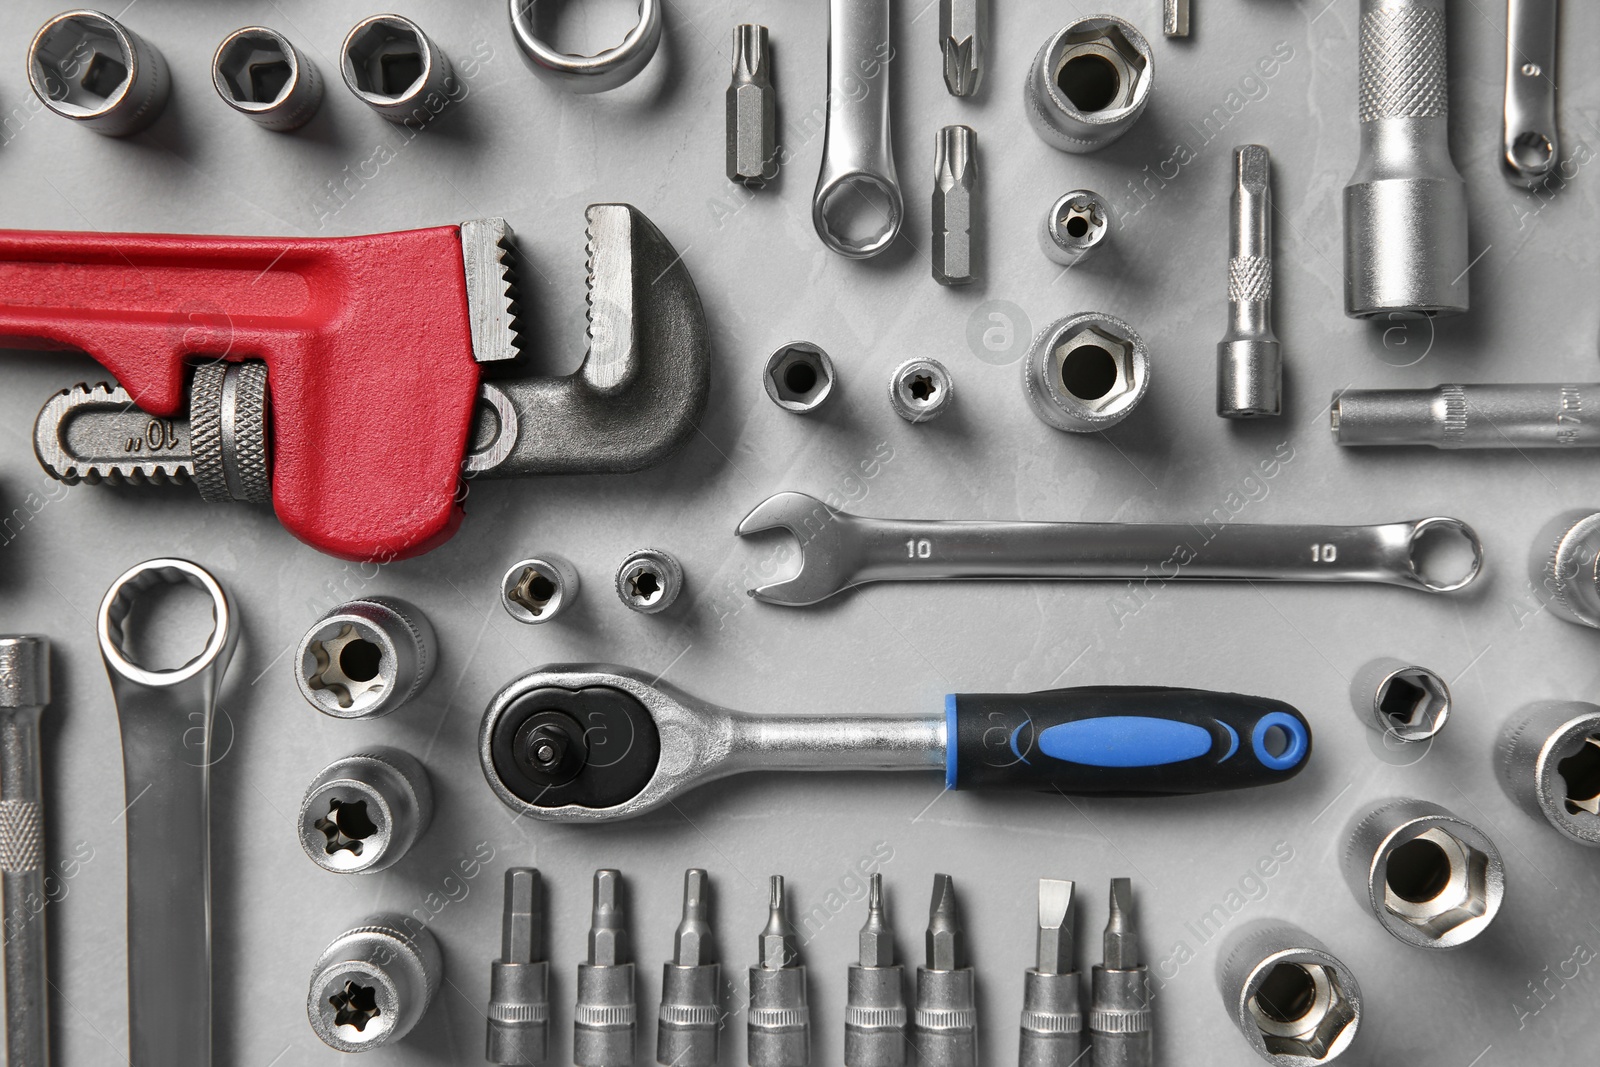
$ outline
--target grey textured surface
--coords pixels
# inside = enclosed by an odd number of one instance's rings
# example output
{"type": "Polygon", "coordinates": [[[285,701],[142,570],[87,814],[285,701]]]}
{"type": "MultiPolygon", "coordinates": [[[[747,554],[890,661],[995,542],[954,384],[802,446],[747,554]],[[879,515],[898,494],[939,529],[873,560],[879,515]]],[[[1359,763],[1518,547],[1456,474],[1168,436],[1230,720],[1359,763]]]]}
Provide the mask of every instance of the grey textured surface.
{"type": "MultiPolygon", "coordinates": [[[[1027,129],[1020,85],[1038,45],[1079,9],[995,0],[987,78],[976,99],[952,100],[942,85],[936,9],[897,3],[893,113],[909,219],[894,250],[861,264],[823,250],[808,211],[822,143],[826,4],[671,3],[661,53],[636,83],[600,97],[559,96],[522,67],[500,2],[406,0],[401,5],[453,59],[467,95],[418,137],[390,126],[342,88],[331,56],[364,5],[137,0],[125,21],[166,53],[175,85],[168,113],[144,136],[118,143],[76,128],[33,105],[19,60],[29,36],[60,0],[13,0],[0,11],[0,225],[33,228],[280,234],[358,234],[504,213],[522,240],[524,303],[544,367],[572,367],[583,346],[583,205],[621,199],[641,207],[686,257],[713,326],[715,393],[701,434],[672,462],[649,473],[475,484],[462,532],[431,556],[374,570],[321,557],[290,539],[263,509],[203,504],[190,489],[60,488],[31,457],[31,420],[52,392],[102,373],[82,356],[37,353],[0,356],[0,490],[7,518],[0,555],[0,629],[49,633],[57,650],[56,700],[44,715],[54,1032],[59,1064],[120,1064],[126,1043],[122,793],[116,718],[93,640],[92,613],[111,580],[134,561],[176,553],[210,567],[236,597],[245,635],[217,721],[213,840],[217,1062],[248,1067],[339,1062],[306,1025],[310,965],[332,936],[377,909],[426,915],[447,962],[438,1001],[408,1038],[365,1062],[409,1065],[478,1063],[505,866],[537,863],[549,880],[554,1063],[569,1062],[574,968],[583,951],[592,870],[618,866],[629,880],[642,1014],[653,1013],[688,866],[708,868],[730,1008],[738,1011],[772,872],[787,876],[810,975],[817,1065],[840,1057],[845,975],[865,913],[866,871],[883,870],[901,955],[915,963],[933,872],[954,874],[978,974],[984,1061],[1012,1063],[1039,876],[1078,880],[1080,968],[1095,962],[1108,877],[1130,875],[1152,968],[1160,1061],[1197,1066],[1253,1062],[1214,988],[1216,929],[1274,916],[1303,926],[1356,971],[1367,1001],[1362,1031],[1344,1062],[1489,1066],[1584,1056],[1596,1040],[1599,856],[1564,840],[1503,797],[1490,765],[1496,730],[1528,700],[1593,696],[1595,635],[1544,613],[1524,574],[1529,541],[1557,510],[1598,505],[1592,454],[1337,451],[1323,414],[1333,388],[1467,380],[1594,380],[1600,313],[1593,147],[1600,139],[1600,78],[1584,50],[1563,48],[1564,187],[1552,195],[1515,192],[1497,172],[1505,26],[1500,4],[1452,5],[1451,144],[1470,188],[1473,310],[1465,319],[1384,329],[1342,316],[1339,196],[1357,154],[1354,0],[1199,0],[1192,40],[1165,41],[1156,0],[1109,3],[1151,37],[1157,68],[1153,104],[1129,136],[1095,156],[1057,154],[1027,129]],[[1181,684],[1256,692],[1295,702],[1318,731],[1312,769],[1274,791],[1156,803],[942,795],[936,778],[754,777],[715,784],[633,825],[548,827],[511,819],[480,779],[473,741],[484,704],[512,676],[543,662],[598,659],[660,673],[697,695],[738,709],[931,711],[945,693],[1115,682],[1181,684]],[[1242,521],[1383,521],[1448,513],[1473,522],[1487,544],[1489,572],[1467,595],[1447,599],[1382,587],[999,585],[875,587],[812,610],[769,609],[742,595],[785,556],[779,542],[735,543],[732,527],[757,500],[788,488],[878,516],[1170,520],[1222,511],[1242,521]],[[1398,793],[1434,800],[1482,826],[1504,851],[1509,885],[1501,916],[1481,939],[1450,955],[1412,951],[1382,932],[1338,878],[1343,823],[1370,801],[1398,793]],[[1228,158],[1245,142],[1268,144],[1275,163],[1277,324],[1287,367],[1284,418],[1234,427],[1212,414],[1215,345],[1226,323],[1228,158]],[[441,669],[419,701],[381,722],[339,722],[314,712],[296,692],[288,652],[310,621],[339,600],[377,593],[412,599],[440,630],[441,669]],[[332,876],[306,860],[295,838],[302,789],[330,759],[377,744],[399,744],[424,759],[438,792],[434,825],[399,866],[370,878],[332,876]],[[1030,329],[1086,309],[1126,317],[1151,347],[1152,391],[1135,416],[1102,436],[1064,436],[1030,415],[1019,382],[1030,329]],[[207,64],[225,33],[257,20],[285,32],[330,80],[324,111],[298,135],[268,134],[215,98],[207,64]],[[724,101],[733,23],[770,25],[786,168],[769,189],[752,194],[724,178],[724,101]],[[985,235],[979,285],[949,292],[930,279],[928,230],[934,131],[954,121],[978,130],[985,235]],[[1458,701],[1448,727],[1425,753],[1384,754],[1350,709],[1346,678],[1375,655],[1397,655],[1441,671],[1458,701]],[[1094,188],[1113,204],[1117,237],[1094,263],[1065,273],[1041,257],[1034,230],[1051,200],[1069,188],[1094,188]],[[555,626],[519,627],[498,606],[498,580],[511,561],[552,550],[574,561],[585,591],[555,626]],[[774,408],[759,379],[764,356],[797,337],[828,349],[841,376],[829,408],[805,420],[774,408]],[[680,603],[656,618],[628,613],[606,589],[618,560],[646,543],[673,551],[688,572],[680,603]],[[909,356],[936,356],[955,374],[959,401],[935,424],[909,425],[889,411],[881,383],[909,356]]],[[[634,18],[626,0],[566,5],[567,46],[611,44],[634,18]]],[[[1600,6],[1566,4],[1564,41],[1600,37],[1600,6]]],[[[736,1013],[724,1038],[723,1063],[743,1063],[744,1025],[736,1013]]],[[[641,1063],[653,1051],[654,1025],[641,1025],[641,1063]]]]}

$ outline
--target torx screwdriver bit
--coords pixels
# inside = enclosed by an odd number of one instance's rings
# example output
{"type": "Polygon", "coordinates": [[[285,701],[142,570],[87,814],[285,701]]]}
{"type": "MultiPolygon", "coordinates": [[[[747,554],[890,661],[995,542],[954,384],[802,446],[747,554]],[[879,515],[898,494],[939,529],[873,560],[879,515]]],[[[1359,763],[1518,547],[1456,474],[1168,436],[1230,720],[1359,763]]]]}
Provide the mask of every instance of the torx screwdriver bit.
{"type": "Polygon", "coordinates": [[[933,277],[939,284],[949,286],[969,284],[975,280],[974,247],[974,201],[978,179],[976,163],[976,133],[964,124],[942,127],[936,138],[935,181],[932,204],[933,277]]]}
{"type": "Polygon", "coordinates": [[[786,916],[783,877],[771,876],[769,919],[758,940],[758,964],[749,969],[749,1006],[747,1022],[747,1058],[749,1067],[806,1067],[809,1061],[810,1014],[807,999],[805,966],[800,963],[797,938],[786,916]]]}
{"type": "Polygon", "coordinates": [[[676,932],[674,959],[664,964],[657,1041],[657,1062],[668,1067],[713,1067],[717,1063],[719,1038],[723,1017],[719,1002],[720,967],[715,959],[709,915],[709,879],[706,871],[692,868],[685,873],[682,918],[676,932]]]}
{"type": "Polygon", "coordinates": [[[975,1067],[977,1060],[975,982],[973,969],[966,965],[965,941],[951,877],[936,873],[926,936],[925,966],[918,968],[913,1038],[922,1067],[975,1067]]]}
{"type": "Polygon", "coordinates": [[[626,925],[620,871],[602,868],[594,874],[592,919],[588,942],[588,960],[578,964],[576,1003],[574,1009],[574,1034],[573,1057],[576,1067],[632,1067],[634,1060],[636,1017],[634,971],[626,925]]]}
{"type": "Polygon", "coordinates": [[[776,107],[776,93],[771,77],[771,58],[768,29],[762,25],[740,24],[734,28],[733,44],[734,58],[731,83],[726,94],[726,168],[729,181],[760,189],[778,174],[776,107]]]}
{"type": "Polygon", "coordinates": [[[949,95],[956,97],[970,97],[976,94],[984,74],[984,6],[987,0],[940,0],[940,42],[943,59],[943,76],[949,95]]]}
{"type": "Polygon", "coordinates": [[[1097,1067],[1151,1067],[1153,1060],[1152,1017],[1150,1008],[1147,969],[1140,961],[1139,937],[1132,915],[1131,881],[1125,877],[1111,880],[1109,913],[1103,940],[1103,962],[1092,969],[1089,1027],[1097,1067]]]}
{"type": "Polygon", "coordinates": [[[868,916],[859,936],[859,962],[848,970],[844,1057],[845,1067],[903,1067],[906,1060],[905,1026],[907,1014],[903,991],[903,967],[896,963],[893,935],[884,911],[881,873],[871,876],[868,903],[868,916]]]}
{"type": "Polygon", "coordinates": [[[1228,278],[1229,319],[1227,332],[1218,346],[1216,413],[1224,418],[1251,418],[1281,414],[1281,349],[1272,326],[1272,279],[1270,153],[1261,145],[1241,145],[1233,151],[1233,191],[1231,197],[1228,278]]]}
{"type": "Polygon", "coordinates": [[[1074,965],[1075,886],[1072,881],[1040,879],[1038,889],[1038,937],[1036,966],[1025,973],[1020,1035],[1019,1067],[1074,1067],[1083,1052],[1080,977],[1074,965]]]}
{"type": "Polygon", "coordinates": [[[491,964],[491,984],[487,1018],[486,1059],[492,1064],[534,1067],[547,1063],[549,1020],[548,989],[549,962],[544,958],[544,898],[542,880],[538,869],[517,867],[506,870],[500,958],[491,964]]]}

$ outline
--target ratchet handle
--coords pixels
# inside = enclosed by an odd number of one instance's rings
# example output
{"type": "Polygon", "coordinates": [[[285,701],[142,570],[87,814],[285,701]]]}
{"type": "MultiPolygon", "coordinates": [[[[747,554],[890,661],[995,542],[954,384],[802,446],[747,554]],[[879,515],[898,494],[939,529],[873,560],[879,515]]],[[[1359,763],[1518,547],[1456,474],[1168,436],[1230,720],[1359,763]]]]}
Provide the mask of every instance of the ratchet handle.
{"type": "Polygon", "coordinates": [[[1311,727],[1299,711],[1287,703],[1266,698],[1182,688],[1105,686],[1058,689],[1029,694],[957,694],[946,697],[946,784],[955,789],[1025,789],[1074,795],[1153,796],[1205,793],[1273,784],[1295,777],[1311,756],[1311,727]]]}

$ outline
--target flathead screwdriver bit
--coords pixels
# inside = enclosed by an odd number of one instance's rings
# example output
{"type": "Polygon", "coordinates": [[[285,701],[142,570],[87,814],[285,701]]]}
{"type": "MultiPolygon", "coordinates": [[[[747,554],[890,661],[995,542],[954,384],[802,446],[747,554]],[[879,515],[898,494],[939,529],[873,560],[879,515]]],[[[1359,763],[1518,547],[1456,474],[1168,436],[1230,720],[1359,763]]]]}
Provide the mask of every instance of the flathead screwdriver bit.
{"type": "Polygon", "coordinates": [[[500,958],[491,964],[491,983],[488,1009],[486,1059],[492,1064],[534,1067],[547,1063],[549,1018],[548,991],[549,962],[544,958],[544,896],[540,871],[532,868],[511,868],[506,871],[500,958]]]}
{"type": "Polygon", "coordinates": [[[1281,414],[1281,349],[1272,325],[1272,279],[1270,153],[1262,145],[1241,145],[1234,149],[1233,159],[1228,276],[1229,315],[1227,332],[1217,348],[1218,362],[1216,411],[1223,418],[1254,418],[1281,414]]]}
{"type": "Polygon", "coordinates": [[[724,1017],[719,1004],[720,968],[716,961],[709,918],[710,888],[707,871],[690,868],[685,875],[682,919],[676,931],[674,959],[664,964],[658,1024],[657,1062],[666,1067],[713,1067],[717,1063],[719,1037],[724,1017]]]}
{"type": "Polygon", "coordinates": [[[907,1013],[903,990],[903,967],[895,961],[893,933],[887,922],[884,908],[881,874],[873,874],[870,883],[867,920],[859,934],[859,962],[848,970],[844,1057],[845,1067],[903,1067],[906,1060],[905,1028],[907,1013]]]}
{"type": "Polygon", "coordinates": [[[1074,1067],[1083,1052],[1080,977],[1074,964],[1075,887],[1072,881],[1040,879],[1038,889],[1037,964],[1025,973],[1019,1056],[1019,1067],[1074,1067]]]}
{"type": "Polygon", "coordinates": [[[635,978],[627,928],[620,871],[602,868],[594,874],[592,919],[588,942],[588,960],[578,965],[574,1028],[573,1060],[577,1067],[633,1067],[636,1027],[635,978]]]}
{"type": "Polygon", "coordinates": [[[966,964],[965,942],[952,880],[947,874],[935,874],[929,922],[925,937],[925,963],[917,972],[913,1041],[922,1067],[975,1067],[977,1060],[975,978],[972,968],[966,964]]]}
{"type": "Polygon", "coordinates": [[[942,127],[936,138],[935,181],[932,204],[933,277],[939,284],[949,286],[969,284],[975,280],[975,263],[974,201],[978,181],[975,131],[963,124],[942,127]]]}
{"type": "Polygon", "coordinates": [[[810,1017],[807,996],[805,966],[799,962],[798,941],[786,914],[783,877],[771,876],[769,918],[758,939],[758,964],[749,968],[749,1005],[747,1021],[747,1060],[750,1067],[805,1067],[809,1062],[810,1017]]]}
{"type": "Polygon", "coordinates": [[[776,108],[776,93],[771,77],[771,58],[768,29],[762,25],[740,24],[735,27],[733,38],[734,59],[731,83],[726,94],[726,168],[729,181],[759,189],[778,175],[776,108]]]}
{"type": "Polygon", "coordinates": [[[1089,1028],[1096,1067],[1151,1067],[1153,1060],[1152,1022],[1147,967],[1140,962],[1140,941],[1132,914],[1131,881],[1125,877],[1111,880],[1109,914],[1103,940],[1103,963],[1092,968],[1089,1028]]]}
{"type": "Polygon", "coordinates": [[[970,97],[976,94],[984,73],[985,0],[940,0],[940,42],[943,59],[943,76],[949,95],[956,97],[970,97]]]}

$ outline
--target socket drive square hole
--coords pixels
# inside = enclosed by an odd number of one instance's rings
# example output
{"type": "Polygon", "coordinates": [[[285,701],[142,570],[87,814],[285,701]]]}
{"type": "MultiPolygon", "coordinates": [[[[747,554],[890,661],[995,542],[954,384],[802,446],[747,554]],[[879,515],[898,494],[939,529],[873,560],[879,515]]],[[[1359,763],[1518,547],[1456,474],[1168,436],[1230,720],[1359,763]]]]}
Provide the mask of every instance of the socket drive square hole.
{"type": "Polygon", "coordinates": [[[100,15],[84,14],[61,20],[44,34],[33,53],[35,82],[42,83],[49,98],[71,113],[92,114],[101,110],[124,89],[130,79],[131,59],[116,34],[100,15]]]}
{"type": "Polygon", "coordinates": [[[278,103],[289,88],[294,76],[294,68],[281,42],[275,35],[264,33],[244,33],[236,36],[228,42],[217,62],[217,70],[225,87],[234,101],[242,105],[266,108],[278,103]]]}
{"type": "Polygon", "coordinates": [[[534,616],[539,616],[557,593],[557,586],[550,578],[531,567],[524,569],[509,594],[510,599],[526,609],[534,616]]]}
{"type": "Polygon", "coordinates": [[[358,87],[368,95],[395,100],[405,97],[421,82],[426,73],[427,61],[425,57],[427,46],[407,23],[396,20],[375,20],[364,26],[351,37],[348,47],[348,59],[358,87]]]}
{"type": "Polygon", "coordinates": [[[1382,683],[1376,697],[1378,709],[1396,735],[1403,740],[1418,740],[1432,736],[1436,732],[1449,707],[1449,696],[1442,679],[1428,671],[1410,669],[1395,672],[1382,683]]]}
{"type": "Polygon", "coordinates": [[[1560,760],[1557,764],[1557,770],[1565,783],[1566,791],[1565,805],[1568,813],[1574,815],[1585,813],[1592,815],[1600,815],[1600,737],[1590,735],[1582,740],[1576,752],[1560,760]]]}

